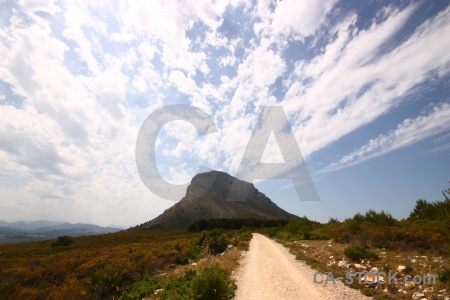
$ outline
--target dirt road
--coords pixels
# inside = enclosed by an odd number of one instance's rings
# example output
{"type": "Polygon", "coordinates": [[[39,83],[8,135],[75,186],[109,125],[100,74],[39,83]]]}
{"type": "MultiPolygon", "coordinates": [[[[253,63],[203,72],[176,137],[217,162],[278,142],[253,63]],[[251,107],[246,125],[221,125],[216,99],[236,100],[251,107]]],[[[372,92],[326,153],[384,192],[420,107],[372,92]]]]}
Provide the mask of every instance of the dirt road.
{"type": "MultiPolygon", "coordinates": [[[[304,299],[371,299],[362,295],[359,291],[350,288],[337,280],[335,285],[331,283],[324,285],[314,284],[314,275],[316,271],[312,269],[303,262],[297,261],[293,254],[289,253],[288,249],[260,234],[254,234],[250,244],[249,250],[244,257],[237,275],[237,279],[238,291],[237,289],[235,300],[247,300],[256,299],[260,300],[269,299],[297,300],[304,299]]],[[[326,279],[321,277],[317,277],[317,279],[326,279]]]]}

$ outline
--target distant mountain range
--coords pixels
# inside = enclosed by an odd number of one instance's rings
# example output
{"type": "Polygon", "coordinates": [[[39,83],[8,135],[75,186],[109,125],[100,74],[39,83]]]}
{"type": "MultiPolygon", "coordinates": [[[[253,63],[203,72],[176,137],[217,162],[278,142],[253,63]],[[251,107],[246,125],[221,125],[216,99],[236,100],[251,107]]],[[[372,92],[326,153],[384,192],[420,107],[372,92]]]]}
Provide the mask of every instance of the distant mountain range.
{"type": "Polygon", "coordinates": [[[181,200],[154,219],[135,227],[135,229],[150,228],[184,228],[189,226],[193,222],[202,219],[267,219],[299,219],[299,217],[289,213],[279,207],[250,183],[238,179],[226,173],[217,171],[213,171],[199,174],[194,177],[187,189],[186,194],[181,200]],[[238,193],[247,193],[245,201],[228,201],[227,199],[232,183],[238,186],[236,197],[243,196],[238,193]]]}
{"type": "Polygon", "coordinates": [[[6,244],[39,240],[52,239],[63,235],[78,236],[101,234],[116,232],[122,230],[121,228],[107,227],[103,227],[91,224],[86,224],[78,223],[74,224],[66,222],[50,221],[46,220],[30,221],[31,222],[21,221],[8,223],[0,220],[0,244],[6,244]]]}

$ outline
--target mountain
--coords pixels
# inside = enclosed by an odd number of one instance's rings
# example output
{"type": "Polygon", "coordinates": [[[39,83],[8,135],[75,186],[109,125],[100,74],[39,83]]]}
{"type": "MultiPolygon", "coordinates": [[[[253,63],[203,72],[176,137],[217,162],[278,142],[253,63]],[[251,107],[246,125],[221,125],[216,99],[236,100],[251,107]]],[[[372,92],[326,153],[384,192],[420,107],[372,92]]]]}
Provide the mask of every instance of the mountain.
{"type": "Polygon", "coordinates": [[[191,223],[200,219],[236,218],[237,219],[299,219],[299,217],[289,213],[280,208],[250,183],[238,179],[226,173],[217,171],[212,171],[196,175],[192,180],[186,191],[186,195],[177,203],[152,220],[138,226],[138,228],[183,228],[188,227],[191,223]],[[238,186],[237,195],[241,196],[247,191],[249,191],[245,201],[228,201],[227,198],[232,183],[238,186]]]}
{"type": "Polygon", "coordinates": [[[38,229],[43,227],[47,227],[57,225],[65,223],[60,221],[36,220],[38,221],[20,221],[8,223],[3,221],[0,221],[0,227],[7,227],[21,231],[30,231],[38,229]]]}
{"type": "Polygon", "coordinates": [[[80,223],[74,224],[66,222],[52,221],[41,220],[37,221],[21,221],[9,223],[0,220],[0,244],[6,244],[38,240],[51,239],[64,235],[75,236],[102,234],[119,231],[123,229],[108,227],[103,227],[91,224],[84,224],[80,223]]]}

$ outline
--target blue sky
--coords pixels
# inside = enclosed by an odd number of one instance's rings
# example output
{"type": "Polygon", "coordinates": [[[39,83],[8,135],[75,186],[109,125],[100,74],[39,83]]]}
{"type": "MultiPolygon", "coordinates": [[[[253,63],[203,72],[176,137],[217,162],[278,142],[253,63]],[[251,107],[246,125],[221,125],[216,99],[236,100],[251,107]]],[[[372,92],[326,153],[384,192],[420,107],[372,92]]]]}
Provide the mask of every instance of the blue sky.
{"type": "MultiPolygon", "coordinates": [[[[440,191],[449,187],[450,173],[450,9],[448,1],[338,1],[334,0],[296,1],[223,1],[84,1],[76,3],[61,1],[0,1],[0,216],[5,221],[47,219],[101,224],[135,225],[156,217],[175,202],[158,197],[146,188],[138,174],[135,161],[135,145],[140,126],[151,113],[170,104],[188,104],[201,109],[211,116],[217,128],[217,133],[199,136],[193,126],[184,121],[169,122],[158,135],[156,154],[159,172],[168,182],[179,184],[188,183],[200,165],[236,174],[259,113],[264,106],[280,106],[284,109],[321,201],[299,201],[289,179],[255,181],[256,186],[281,207],[298,215],[325,222],[331,217],[342,219],[370,209],[389,211],[396,218],[406,218],[418,199],[441,200],[440,191]]],[[[280,152],[275,139],[270,139],[264,154],[264,162],[280,162],[280,152]]]]}

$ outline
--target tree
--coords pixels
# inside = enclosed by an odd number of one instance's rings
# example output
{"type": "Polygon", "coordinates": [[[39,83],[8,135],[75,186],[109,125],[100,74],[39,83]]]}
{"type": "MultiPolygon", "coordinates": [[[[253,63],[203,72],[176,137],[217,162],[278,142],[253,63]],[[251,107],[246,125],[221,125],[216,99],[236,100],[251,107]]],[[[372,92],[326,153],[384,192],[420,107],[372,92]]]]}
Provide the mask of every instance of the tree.
{"type": "Polygon", "coordinates": [[[67,246],[73,243],[73,239],[69,236],[65,235],[64,236],[58,237],[55,242],[54,241],[51,245],[52,247],[67,246]]]}

